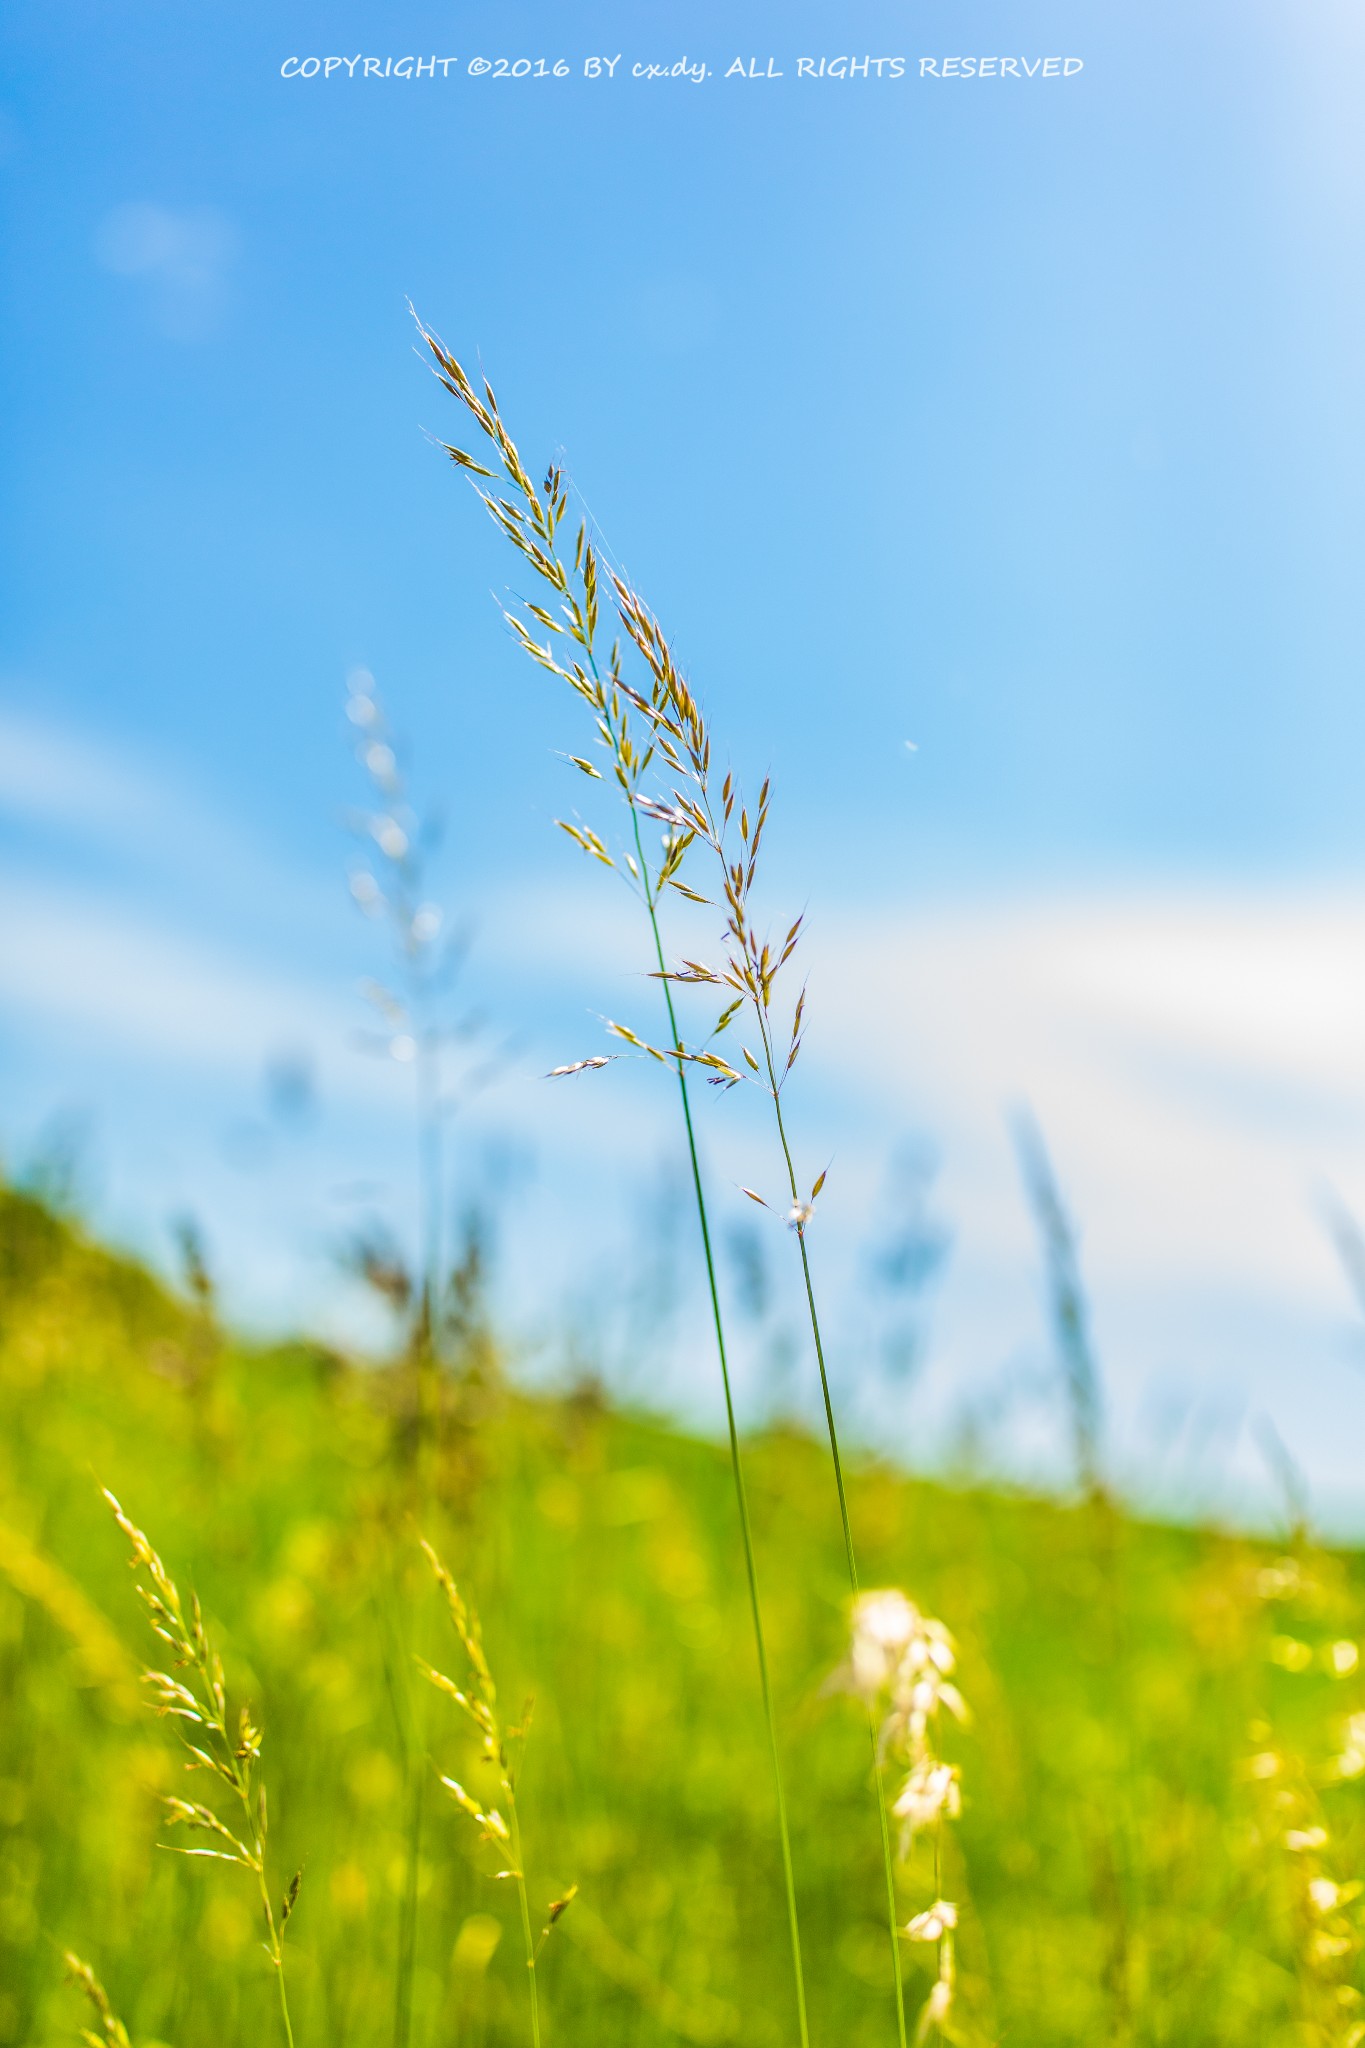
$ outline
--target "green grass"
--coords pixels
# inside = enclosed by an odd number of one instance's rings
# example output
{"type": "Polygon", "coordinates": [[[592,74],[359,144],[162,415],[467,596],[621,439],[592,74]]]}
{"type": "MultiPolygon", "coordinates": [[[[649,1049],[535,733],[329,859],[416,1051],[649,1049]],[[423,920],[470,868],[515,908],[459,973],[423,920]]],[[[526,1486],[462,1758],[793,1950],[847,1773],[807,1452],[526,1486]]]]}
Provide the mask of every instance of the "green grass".
{"type": "MultiPolygon", "coordinates": [[[[299,2046],[390,2043],[405,1863],[404,1738],[417,1697],[411,1649],[452,1670],[458,1657],[417,1545],[428,1534],[477,1603],[505,1711],[537,1703],[519,1801],[536,1915],[576,1880],[582,1889],[540,1959],[544,2042],[592,2048],[688,2040],[760,2047],[792,2041],[790,1960],[727,1451],[582,1396],[533,1399],[510,1384],[487,1349],[450,1381],[447,1425],[420,1475],[404,1457],[396,1373],[357,1370],[320,1348],[221,1344],[200,1314],[21,1194],[0,1193],[0,2044],[72,2041],[85,2016],[61,1972],[67,1945],[93,1962],[136,2042],[251,2048],[278,2038],[274,1989],[244,1873],[161,1853],[160,1795],[202,1793],[130,1682],[149,1647],[121,1540],[96,1492],[108,1483],[203,1607],[227,1657],[229,1686],[263,1713],[275,1892],[305,1869],[289,1947],[290,1998],[299,2046]]],[[[1308,2012],[1292,1863],[1243,1761],[1268,1743],[1322,1766],[1343,1714],[1362,1705],[1358,1678],[1285,1671],[1269,1653],[1276,1634],[1319,1645],[1358,1629],[1359,1560],[1313,1553],[1306,1596],[1267,1602],[1263,1545],[980,1488],[954,1488],[853,1462],[850,1501],[865,1584],[897,1583],[956,1633],[973,1724],[956,1742],[966,1792],[954,1896],[970,1898],[960,1945],[965,2010],[983,2037],[1018,2043],[1296,2043],[1347,2039],[1308,2012]]],[[[892,2040],[880,1858],[868,1810],[866,1725],[859,1706],[823,1686],[845,1651],[847,1576],[827,1452],[804,1436],[774,1432],[747,1446],[817,2048],[883,2048],[892,2040]]],[[[488,2048],[529,2038],[516,1898],[438,1788],[425,1808],[412,2041],[488,2048]]],[[[422,1706],[433,1765],[488,1793],[459,1715],[434,1696],[422,1706]]],[[[1326,1791],[1338,1875],[1362,1864],[1361,1792],[1356,1783],[1326,1791]]],[[[911,2017],[928,1986],[926,1957],[906,1951],[911,2017]]],[[[927,1902],[927,1873],[910,1869],[905,1912],[927,1902]]]]}

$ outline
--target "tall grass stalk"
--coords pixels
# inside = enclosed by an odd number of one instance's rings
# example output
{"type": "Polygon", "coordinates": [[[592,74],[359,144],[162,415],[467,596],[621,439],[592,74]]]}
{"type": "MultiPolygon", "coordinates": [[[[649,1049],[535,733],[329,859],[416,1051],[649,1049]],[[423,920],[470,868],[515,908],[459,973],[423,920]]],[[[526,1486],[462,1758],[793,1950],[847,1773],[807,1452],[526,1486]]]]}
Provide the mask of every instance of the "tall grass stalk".
{"type": "Polygon", "coordinates": [[[478,1825],[481,1840],[511,1857],[511,1868],[497,1873],[516,1882],[527,1974],[532,2048],[540,2048],[541,2038],[537,1967],[541,1948],[577,1892],[574,1885],[565,1896],[552,1902],[539,1941],[534,1937],[517,1800],[518,1769],[512,1758],[513,1744],[523,1756],[530,1723],[531,1703],[527,1704],[520,1727],[504,1728],[500,1717],[495,1683],[483,1646],[478,1614],[466,1601],[435,1550],[425,1542],[421,1545],[447,1604],[449,1615],[470,1667],[470,1678],[458,1683],[425,1662],[420,1665],[430,1683],[458,1706],[479,1735],[482,1761],[496,1773],[507,1816],[495,1807],[484,1808],[457,1780],[442,1775],[441,1782],[456,1804],[478,1825]]]}
{"type": "Polygon", "coordinates": [[[638,809],[632,807],[632,825],[669,1024],[669,1042],[675,1051],[677,1076],[695,1203],[699,1224],[726,1411],[728,1443],[745,1560],[747,1585],[776,1799],[801,2042],[807,2044],[809,2036],[789,1824],[762,1618],[753,1540],[727,1356],[718,1282],[694,1127],[681,1038],[664,953],[657,906],[641,844],[638,809]]]}
{"type": "Polygon", "coordinates": [[[420,1865],[426,1792],[425,1747],[410,1731],[404,1759],[406,1780],[405,1867],[399,1924],[399,1946],[395,1985],[394,2040],[397,2048],[406,2048],[411,2036],[412,2006],[416,1959],[420,1865]]]}
{"type": "MultiPolygon", "coordinates": [[[[418,1240],[415,1267],[360,1243],[358,1264],[407,1316],[406,1363],[410,1412],[405,1418],[414,1512],[420,1523],[430,1503],[442,1405],[443,1320],[447,1297],[446,1128],[458,1104],[458,1087],[477,1088],[495,1064],[488,1054],[452,1078],[452,1055],[480,1037],[479,1024],[452,1011],[451,993],[462,966],[467,943],[430,892],[428,863],[440,840],[439,819],[416,807],[374,676],[362,667],[348,676],[347,719],[358,735],[355,754],[368,782],[369,804],[350,818],[351,831],[365,852],[349,869],[350,894],[362,913],[387,927],[394,958],[393,982],[370,979],[361,984],[379,1027],[365,1038],[370,1050],[412,1071],[418,1240]]],[[[410,1701],[406,1671],[395,1681],[408,1705],[397,1715],[403,1752],[406,1867],[400,1899],[393,2029],[394,2048],[408,2048],[411,2032],[418,1915],[418,1880],[427,1786],[426,1699],[410,1701]]],[[[416,1646],[421,1610],[408,1600],[401,1567],[393,1595],[409,1654],[416,1646]]]]}
{"type": "Polygon", "coordinates": [[[396,986],[370,977],[361,987],[376,1016],[377,1028],[363,1038],[369,1050],[412,1070],[416,1141],[417,1249],[415,1275],[390,1273],[395,1304],[411,1306],[409,1349],[415,1377],[414,1422],[418,1450],[433,1421],[434,1395],[429,1383],[438,1365],[439,1308],[446,1249],[444,1212],[445,1130],[456,1100],[447,1080],[447,1059],[455,1044],[471,1036],[471,1026],[450,1016],[449,993],[463,960],[465,942],[427,891],[427,860],[440,839],[437,821],[415,809],[373,675],[359,668],[348,679],[347,718],[358,733],[357,758],[368,780],[372,808],[352,814],[349,825],[366,852],[349,870],[350,893],[364,915],[387,925],[394,953],[396,986]]]}
{"type": "MultiPolygon", "coordinates": [[[[614,779],[630,811],[630,850],[618,859],[594,830],[571,820],[557,821],[585,853],[607,867],[626,874],[646,913],[668,1024],[667,1046],[658,1049],[621,1024],[608,1027],[626,1045],[672,1069],[677,1082],[726,1411],[729,1449],[774,1787],[791,1952],[799,2040],[808,2048],[809,2029],[790,1833],[753,1541],[712,1238],[687,1076],[688,1065],[700,1065],[714,1079],[739,1078],[719,1055],[687,1049],[679,1028],[660,920],[659,897],[669,887],[699,901],[678,874],[693,834],[669,829],[658,866],[651,869],[640,827],[641,814],[652,814],[642,786],[655,754],[658,721],[667,711],[661,687],[646,699],[629,687],[621,673],[619,644],[613,644],[604,675],[598,651],[598,551],[580,524],[571,571],[558,552],[557,532],[568,508],[562,473],[552,466],[538,492],[501,418],[494,394],[485,380],[481,397],[459,363],[419,321],[419,331],[445,389],[465,407],[490,445],[499,468],[491,471],[454,445],[443,443],[446,453],[471,479],[492,520],[554,595],[556,612],[527,598],[503,610],[509,625],[531,659],[569,684],[589,707],[614,779]],[[562,662],[555,653],[556,636],[571,643],[562,662]],[[631,722],[631,708],[642,714],[640,738],[631,722]]],[[[598,1055],[555,1070],[557,1076],[604,1066],[610,1056],[598,1055]]],[[[572,764],[591,781],[604,779],[592,761],[574,755],[572,764]]]]}
{"type": "Polygon", "coordinates": [[[223,1667],[205,1631],[197,1596],[186,1613],[177,1588],[147,1536],[130,1520],[113,1494],[104,1488],[104,1497],[131,1548],[133,1569],[146,1577],[138,1586],[154,1634],[171,1649],[174,1666],[188,1673],[188,1684],[168,1673],[148,1669],[145,1675],[156,1713],[177,1720],[190,1769],[205,1772],[230,1794],[241,1814],[231,1827],[208,1805],[168,1796],[162,1801],[167,1821],[208,1837],[211,1845],[177,1850],[181,1855],[238,1865],[255,1879],[264,1923],[266,1951],[273,1969],[286,2048],[294,2042],[285,1981],[285,1929],[298,1899],[302,1871],[295,1872],[277,1910],[271,1896],[266,1867],[268,1808],[260,1767],[262,1736],[247,1707],[240,1707],[235,1728],[230,1727],[223,1667]]]}
{"type": "MultiPolygon", "coordinates": [[[[739,1049],[745,1072],[733,1065],[716,1079],[725,1087],[749,1078],[770,1100],[789,1196],[788,1220],[798,1245],[806,1310],[815,1353],[837,1496],[850,1594],[858,1598],[859,1578],[840,1444],[807,1241],[807,1229],[827,1175],[822,1170],[805,1197],[800,1190],[782,1104],[782,1091],[799,1057],[805,1023],[806,990],[803,986],[792,1008],[785,1055],[778,1051],[773,1003],[776,979],[797,952],[804,918],[798,917],[776,949],[758,931],[749,908],[771,800],[771,779],[763,781],[752,818],[727,771],[717,797],[712,787],[712,738],[697,699],[682,675],[656,618],[622,577],[614,579],[618,608],[625,629],[650,669],[654,684],[647,702],[660,753],[677,780],[669,801],[641,806],[702,843],[717,861],[725,916],[725,961],[719,969],[690,959],[671,978],[720,990],[724,1006],[714,1030],[724,1032],[742,1010],[751,1017],[762,1058],[745,1045],[739,1049]],[[732,843],[737,820],[739,848],[732,843]]],[[[882,1856],[898,2037],[905,2048],[906,2032],[894,1871],[878,1732],[870,1711],[868,1721],[882,1856]]],[[[748,1197],[767,1208],[764,1197],[747,1188],[748,1197]]]]}
{"type": "Polygon", "coordinates": [[[393,1981],[392,2036],[396,2048],[406,2048],[410,2039],[417,1941],[420,1862],[427,1791],[428,1746],[425,1719],[417,1700],[425,1706],[425,1689],[414,1698],[411,1663],[420,1608],[402,1579],[402,1565],[407,1558],[388,1554],[386,1578],[375,1604],[385,1686],[401,1759],[404,1866],[398,1904],[398,1926],[393,1981]]]}
{"type": "Polygon", "coordinates": [[[1061,1194],[1043,1133],[1031,1112],[1022,1109],[1013,1114],[1012,1129],[1021,1174],[1036,1219],[1046,1262],[1049,1312],[1066,1389],[1077,1475],[1087,1500],[1097,1502],[1104,1491],[1100,1447],[1102,1414],[1099,1371],[1090,1331],[1089,1311],[1080,1269],[1076,1233],[1061,1194]]]}
{"type": "Polygon", "coordinates": [[[1115,2038],[1128,2038],[1133,2022],[1135,1964],[1141,1910],[1139,1824],[1132,1798],[1138,1735],[1130,1683],[1131,1651],[1119,1552],[1120,1522],[1104,1475],[1102,1380],[1080,1259],[1078,1234],[1062,1192],[1041,1126],[1029,1108],[1018,1108],[1010,1121],[1021,1175],[1038,1230],[1044,1261],[1049,1319],[1064,1384],[1076,1475],[1082,1493],[1081,1512],[1104,1596],[1097,1635],[1115,1674],[1117,1709],[1113,1722],[1121,1751],[1118,1768],[1110,1774],[1110,1805],[1094,1835],[1092,1881],[1096,1905],[1107,1926],[1109,1938],[1105,1978],[1114,2013],[1115,2038]]]}

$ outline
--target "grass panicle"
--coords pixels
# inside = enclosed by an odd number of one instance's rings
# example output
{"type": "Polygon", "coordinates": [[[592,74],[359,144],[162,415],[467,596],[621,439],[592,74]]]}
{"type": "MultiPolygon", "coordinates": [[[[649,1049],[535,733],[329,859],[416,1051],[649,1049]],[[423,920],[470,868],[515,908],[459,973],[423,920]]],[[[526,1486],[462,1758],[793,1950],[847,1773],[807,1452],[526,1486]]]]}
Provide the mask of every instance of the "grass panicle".
{"type": "Polygon", "coordinates": [[[451,1622],[465,1655],[470,1674],[460,1683],[423,1661],[419,1666],[431,1685],[457,1706],[479,1736],[480,1762],[495,1774],[506,1814],[497,1806],[484,1806],[456,1779],[442,1774],[440,1782],[455,1804],[477,1827],[479,1840],[510,1860],[496,1873],[497,1878],[515,1883],[518,1896],[527,1974],[532,2048],[540,2048],[541,2032],[537,1971],[540,1955],[550,1935],[577,1895],[576,1884],[550,1903],[538,1938],[534,1935],[518,1811],[517,1781],[530,1729],[532,1705],[528,1700],[519,1725],[506,1727],[500,1716],[495,1682],[483,1647],[480,1621],[432,1545],[421,1545],[445,1600],[451,1622]]]}
{"type": "MultiPolygon", "coordinates": [[[[614,1020],[607,1031],[633,1054],[656,1062],[676,1075],[724,1399],[734,1488],[741,1533],[762,1702],[769,1743],[792,1961],[797,2028],[801,2048],[809,2048],[809,2022],[788,1814],[753,1540],[708,1207],[688,1085],[689,1070],[725,1085],[741,1078],[733,1066],[710,1046],[688,1047],[679,1026],[661,922],[661,903],[670,891],[695,903],[706,900],[683,879],[684,862],[697,834],[692,821],[653,802],[647,778],[661,747],[668,761],[672,724],[667,679],[653,671],[641,689],[626,680],[619,637],[602,648],[603,566],[585,520],[578,524],[570,557],[560,538],[568,513],[568,490],[561,468],[553,463],[537,488],[506,426],[488,380],[477,390],[457,359],[419,322],[419,333],[442,386],[462,405],[484,438],[497,469],[489,469],[455,444],[441,443],[450,458],[471,480],[493,522],[546,589],[548,603],[525,597],[503,608],[507,624],[528,657],[569,686],[591,714],[597,760],[570,754],[569,764],[590,783],[611,781],[628,809],[627,841],[613,848],[590,823],[575,817],[556,822],[590,859],[619,875],[637,897],[648,919],[654,973],[661,983],[668,1031],[664,1046],[614,1020]],[[641,819],[664,822],[659,851],[647,853],[641,819]]],[[[553,1079],[603,1067],[622,1054],[595,1054],[555,1068],[553,1079]]]]}
{"type": "Polygon", "coordinates": [[[288,2048],[293,2048],[293,2034],[285,1981],[285,1931],[298,1900],[303,1871],[295,1871],[276,1904],[267,1875],[268,1803],[260,1766],[263,1733],[245,1704],[231,1718],[222,1662],[207,1633],[196,1595],[187,1608],[155,1548],[107,1488],[101,1491],[131,1549],[131,1562],[152,1631],[171,1652],[172,1672],[149,1668],[144,1675],[155,1713],[176,1722],[190,1771],[204,1773],[228,1799],[231,1823],[209,1804],[168,1795],[162,1804],[167,1822],[206,1839],[191,1846],[166,1845],[185,1857],[241,1867],[253,1878],[261,1908],[266,1949],[277,1985],[282,2028],[288,2048]]]}
{"type": "MultiPolygon", "coordinates": [[[[666,1047],[615,1021],[607,1029],[634,1052],[677,1069],[694,1163],[695,1149],[686,1089],[688,1066],[722,1089],[752,1080],[770,1100],[787,1186],[783,1205],[795,1235],[832,1459],[850,1590],[857,1594],[859,1580],[838,1430],[806,1234],[827,1179],[823,1168],[807,1185],[798,1177],[783,1107],[783,1090],[800,1056],[806,1022],[805,986],[784,1010],[778,1000],[778,980],[798,952],[805,917],[797,916],[779,940],[769,940],[753,915],[753,896],[772,797],[771,778],[764,778],[751,812],[730,770],[723,770],[705,715],[656,616],[621,572],[611,571],[611,594],[619,623],[645,666],[639,684],[626,679],[619,643],[613,644],[605,682],[594,659],[599,600],[599,560],[585,523],[579,526],[572,574],[556,552],[556,535],[568,503],[561,470],[552,466],[537,494],[486,382],[480,396],[458,362],[423,328],[441,382],[462,402],[490,444],[512,495],[498,490],[495,475],[458,448],[443,444],[457,466],[492,485],[475,485],[493,520],[555,595],[555,608],[525,600],[504,614],[528,655],[567,682],[588,702],[616,781],[630,809],[633,852],[624,853],[625,871],[649,910],[670,1028],[666,1047]],[[699,905],[723,907],[725,921],[718,965],[687,957],[673,966],[666,959],[658,916],[659,900],[670,890],[699,905]],[[717,991],[722,1007],[708,1038],[688,1046],[678,1029],[672,991],[679,984],[717,991]],[[712,898],[684,879],[684,860],[695,845],[711,856],[715,873],[712,898]],[[716,1045],[742,1012],[750,1019],[753,1039],[727,1058],[716,1045]],[[652,870],[644,855],[640,818],[663,827],[662,856],[652,870]]],[[[899,2039],[904,2048],[905,2029],[892,1857],[883,1817],[881,1824],[888,1933],[899,2039]]],[[[621,860],[592,829],[576,821],[559,821],[585,852],[611,868],[621,860]]],[[[806,2033],[794,1890],[788,1882],[803,2041],[806,2033]]],[[[564,1074],[604,1065],[610,1056],[598,1055],[556,1070],[564,1074]]],[[[592,781],[603,777],[594,761],[574,755],[573,765],[592,781]]],[[[710,1268],[709,1236],[699,1175],[696,1191],[710,1268]]],[[[784,1810],[781,1821],[784,1859],[791,1860],[784,1810]]],[[[766,1198],[747,1188],[749,1198],[767,1207],[766,1198]]],[[[720,1310],[712,1276],[719,1340],[720,1310]]]]}
{"type": "Polygon", "coordinates": [[[960,1770],[942,1755],[938,1729],[944,1713],[965,1722],[967,1709],[955,1682],[956,1652],[952,1637],[942,1623],[926,1617],[899,1590],[887,1589],[860,1594],[853,1603],[849,1659],[839,1679],[862,1698],[877,1724],[878,1756],[906,1773],[891,1810],[900,1827],[899,1856],[908,1864],[922,1838],[931,1846],[931,1897],[900,1930],[907,1941],[929,1945],[935,1953],[935,1978],[918,2019],[916,2041],[959,2038],[956,2026],[957,1969],[956,1940],[962,1902],[945,1896],[945,1828],[961,1814],[960,1770]]]}
{"type": "MultiPolygon", "coordinates": [[[[838,1430],[807,1235],[828,1175],[822,1168],[807,1185],[797,1174],[782,1097],[802,1050],[807,1022],[807,989],[803,982],[786,1008],[778,1000],[778,981],[797,953],[805,926],[802,912],[777,941],[768,937],[755,919],[753,899],[772,796],[771,777],[764,777],[752,814],[729,768],[715,787],[713,761],[720,761],[702,706],[686,679],[657,618],[624,577],[616,576],[614,584],[619,615],[652,678],[649,696],[639,702],[654,724],[659,753],[672,779],[667,796],[642,802],[647,812],[710,853],[725,919],[718,965],[689,957],[671,971],[672,980],[717,991],[721,1006],[708,1046],[746,1015],[759,1051],[741,1039],[737,1058],[709,1076],[722,1089],[746,1082],[759,1088],[769,1101],[786,1184],[783,1204],[798,1250],[805,1310],[814,1350],[834,1478],[850,1593],[858,1597],[859,1575],[838,1430]]],[[[894,1873],[876,1734],[869,1720],[898,2041],[905,2048],[906,2033],[894,1873]]],[[[747,1186],[743,1192],[762,1208],[771,1206],[764,1196],[747,1186]]]]}
{"type": "Polygon", "coordinates": [[[130,2037],[124,2024],[114,2010],[104,1987],[90,1965],[68,1949],[63,1957],[68,1980],[82,1991],[94,2012],[98,2030],[82,2026],[80,2038],[92,2048],[131,2048],[130,2037]]]}
{"type": "Polygon", "coordinates": [[[376,1021],[360,1040],[366,1049],[412,1072],[416,1116],[418,1240],[416,1280],[399,1264],[366,1272],[398,1309],[413,1309],[413,1355],[434,1365],[442,1334],[442,1301],[449,1251],[444,1199],[446,1130],[459,1109],[488,1085],[501,1068],[505,1051],[491,1042],[485,1020],[472,1009],[461,1008],[456,993],[468,956],[470,934],[431,893],[429,866],[442,838],[439,816],[416,808],[374,676],[366,669],[355,669],[348,678],[347,719],[357,733],[356,756],[369,784],[369,804],[349,815],[350,830],[362,849],[347,873],[350,895],[363,914],[387,927],[394,965],[388,978],[369,977],[360,986],[376,1021]]]}

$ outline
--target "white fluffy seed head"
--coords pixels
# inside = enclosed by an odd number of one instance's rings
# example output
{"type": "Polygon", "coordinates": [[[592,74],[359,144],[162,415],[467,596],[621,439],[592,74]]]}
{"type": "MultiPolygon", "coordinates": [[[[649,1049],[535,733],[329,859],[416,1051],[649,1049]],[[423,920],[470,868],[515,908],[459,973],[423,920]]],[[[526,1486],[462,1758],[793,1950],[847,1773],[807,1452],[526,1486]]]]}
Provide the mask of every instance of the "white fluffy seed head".
{"type": "Polygon", "coordinates": [[[912,1918],[904,1930],[906,1937],[913,1941],[936,1942],[956,1927],[958,1918],[957,1908],[954,1903],[940,1899],[927,1909],[912,1918]]]}

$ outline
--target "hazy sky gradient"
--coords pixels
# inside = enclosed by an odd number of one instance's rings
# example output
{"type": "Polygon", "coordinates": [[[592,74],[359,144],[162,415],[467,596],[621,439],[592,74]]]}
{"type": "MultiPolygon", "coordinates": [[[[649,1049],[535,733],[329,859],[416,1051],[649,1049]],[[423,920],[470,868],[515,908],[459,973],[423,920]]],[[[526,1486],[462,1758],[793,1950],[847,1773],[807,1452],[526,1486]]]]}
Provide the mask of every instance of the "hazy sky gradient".
{"type": "Polygon", "coordinates": [[[421,431],[453,432],[453,408],[412,355],[405,299],[488,372],[533,464],[558,451],[601,528],[666,620],[745,772],[776,768],[775,901],[807,903],[830,983],[807,1090],[813,1132],[846,1160],[845,1274],[901,1135],[935,1148],[956,1246],[935,1312],[939,1409],[1021,1348],[1046,1351],[1000,1104],[1035,1098],[1082,1213],[1100,1324],[1128,1412],[1166,1375],[1233,1407],[1268,1406],[1328,1487],[1348,1476],[1335,1416],[1364,1410],[1347,1297],[1311,1208],[1323,1176],[1365,1207],[1360,630],[1365,25],[1344,5],[775,7],[639,6],[87,6],[16,0],[5,13],[0,168],[5,214],[0,785],[5,927],[2,1142],[19,1156],[52,1110],[78,1102],[94,1113],[110,1222],[150,1243],[174,1206],[200,1206],[239,1294],[269,1314],[330,1314],[337,1184],[373,1180],[398,1207],[405,1155],[396,1082],[347,1049],[355,979],[376,957],[344,898],[342,811],[361,796],[341,712],[347,669],[368,664],[411,747],[416,784],[448,807],[447,888],[479,911],[478,990],[525,1052],[481,1115],[542,1155],[524,1225],[556,1241],[555,1271],[591,1266],[568,1177],[599,1146],[667,1155],[666,1107],[602,1076],[610,1117],[536,1093],[544,1062],[595,1048],[593,1013],[638,999],[605,902],[550,829],[579,722],[508,644],[493,597],[510,572],[494,535],[421,431]],[[292,1044],[319,1062],[322,1120],[245,1173],[223,1134],[260,1116],[261,1063],[292,1044]],[[456,54],[448,81],[281,80],[283,58],[456,54]],[[1080,56],[1075,79],[918,79],[920,56],[1080,56]],[[901,81],[798,80],[799,55],[904,54],[901,81]],[[457,76],[477,54],[568,59],[565,81],[457,76]],[[715,68],[707,83],[631,80],[632,63],[687,58],[715,68]],[[782,79],[724,80],[732,58],[772,58],[782,79]],[[611,82],[580,76],[592,52],[623,58],[611,82]]]}

